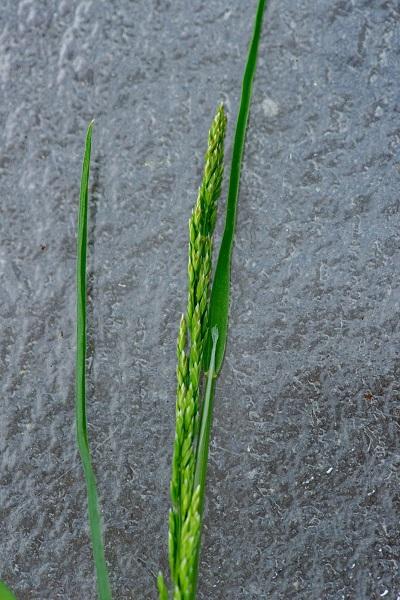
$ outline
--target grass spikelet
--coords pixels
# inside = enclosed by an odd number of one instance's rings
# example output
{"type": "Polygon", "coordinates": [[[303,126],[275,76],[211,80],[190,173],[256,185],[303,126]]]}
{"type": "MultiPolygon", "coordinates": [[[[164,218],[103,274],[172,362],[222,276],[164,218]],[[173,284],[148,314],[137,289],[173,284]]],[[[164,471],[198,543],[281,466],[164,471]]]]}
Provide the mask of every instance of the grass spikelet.
{"type": "Polygon", "coordinates": [[[168,589],[165,583],[164,578],[161,572],[158,574],[157,581],[157,585],[159,593],[159,599],[162,600],[168,600],[168,589]]]}

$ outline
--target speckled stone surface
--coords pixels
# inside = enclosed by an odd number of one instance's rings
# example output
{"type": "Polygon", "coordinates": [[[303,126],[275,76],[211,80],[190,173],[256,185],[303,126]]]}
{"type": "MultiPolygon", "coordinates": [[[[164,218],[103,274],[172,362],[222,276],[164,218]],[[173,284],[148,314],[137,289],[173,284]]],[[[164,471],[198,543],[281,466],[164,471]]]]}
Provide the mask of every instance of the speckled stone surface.
{"type": "MultiPolygon", "coordinates": [[[[156,599],[154,575],[167,565],[168,486],[174,423],[175,343],[179,318],[185,307],[187,223],[199,183],[207,131],[217,103],[224,100],[229,116],[228,157],[230,153],[245,54],[257,1],[253,0],[134,0],[3,0],[0,9],[0,377],[0,577],[13,587],[19,600],[94,599],[96,595],[86,517],[85,487],[74,438],[75,230],[84,128],[95,117],[91,190],[89,420],[105,528],[106,550],[115,600],[156,599]]],[[[400,9],[395,0],[270,0],[265,22],[246,146],[233,270],[230,341],[217,391],[199,599],[280,599],[367,600],[400,598],[400,427],[399,286],[400,279],[399,118],[400,9]]]]}

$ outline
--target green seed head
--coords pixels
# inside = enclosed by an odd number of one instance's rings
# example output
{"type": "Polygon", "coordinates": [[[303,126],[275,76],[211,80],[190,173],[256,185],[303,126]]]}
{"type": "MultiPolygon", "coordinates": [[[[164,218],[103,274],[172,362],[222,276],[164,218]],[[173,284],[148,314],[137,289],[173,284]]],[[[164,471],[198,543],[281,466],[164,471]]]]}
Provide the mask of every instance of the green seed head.
{"type": "Polygon", "coordinates": [[[209,132],[203,177],[189,223],[188,292],[186,316],[181,319],[177,345],[177,378],[176,431],[171,482],[171,494],[172,508],[169,521],[169,558],[174,600],[193,600],[193,575],[196,564],[200,530],[199,491],[194,489],[197,437],[199,429],[199,403],[202,371],[203,353],[207,333],[208,307],[210,292],[212,242],[217,209],[217,202],[221,192],[226,122],[225,110],[221,104],[218,108],[209,132]]]}

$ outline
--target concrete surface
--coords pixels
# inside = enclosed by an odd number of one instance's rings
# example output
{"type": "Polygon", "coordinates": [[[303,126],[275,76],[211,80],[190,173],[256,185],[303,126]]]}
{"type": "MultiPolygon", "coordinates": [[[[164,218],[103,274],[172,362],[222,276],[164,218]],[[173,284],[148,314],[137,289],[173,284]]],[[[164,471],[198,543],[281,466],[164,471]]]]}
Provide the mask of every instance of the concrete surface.
{"type": "MultiPolygon", "coordinates": [[[[159,568],[166,569],[168,490],[173,433],[175,345],[179,317],[185,306],[187,223],[199,183],[207,131],[218,101],[225,101],[229,118],[228,155],[230,151],[246,49],[256,6],[256,0],[134,0],[3,0],[0,10],[0,270],[0,361],[1,381],[0,468],[0,576],[14,588],[19,600],[95,599],[95,586],[87,526],[85,488],[74,435],[75,235],[80,169],[85,126],[95,116],[91,194],[89,419],[104,520],[107,556],[115,600],[156,598],[154,578],[159,568]]],[[[400,429],[399,294],[400,234],[399,201],[399,4],[393,0],[270,0],[265,22],[246,147],[234,258],[230,341],[217,393],[199,599],[395,599],[400,597],[400,429]]]]}

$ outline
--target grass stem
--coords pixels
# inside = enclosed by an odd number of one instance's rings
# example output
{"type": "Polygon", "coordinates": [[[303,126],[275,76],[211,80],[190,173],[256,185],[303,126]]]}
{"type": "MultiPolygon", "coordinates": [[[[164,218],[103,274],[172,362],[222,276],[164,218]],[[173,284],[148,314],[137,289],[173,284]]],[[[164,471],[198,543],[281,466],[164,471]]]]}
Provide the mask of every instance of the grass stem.
{"type": "Polygon", "coordinates": [[[194,481],[194,490],[200,485],[200,511],[203,511],[208,457],[212,420],[213,398],[213,386],[215,379],[215,365],[217,341],[219,336],[217,327],[214,327],[211,332],[213,344],[209,368],[207,375],[207,382],[205,395],[203,404],[200,431],[197,449],[195,474],[194,481]]]}
{"type": "MultiPolygon", "coordinates": [[[[194,489],[199,489],[200,537],[205,497],[207,468],[212,422],[214,393],[215,387],[215,368],[216,350],[218,339],[218,328],[214,327],[211,333],[213,343],[210,362],[207,375],[207,382],[203,406],[200,430],[196,458],[196,462],[194,484],[194,489]]],[[[192,588],[194,591],[194,598],[196,593],[198,576],[199,560],[201,546],[199,542],[197,549],[194,568],[192,588]]]]}

